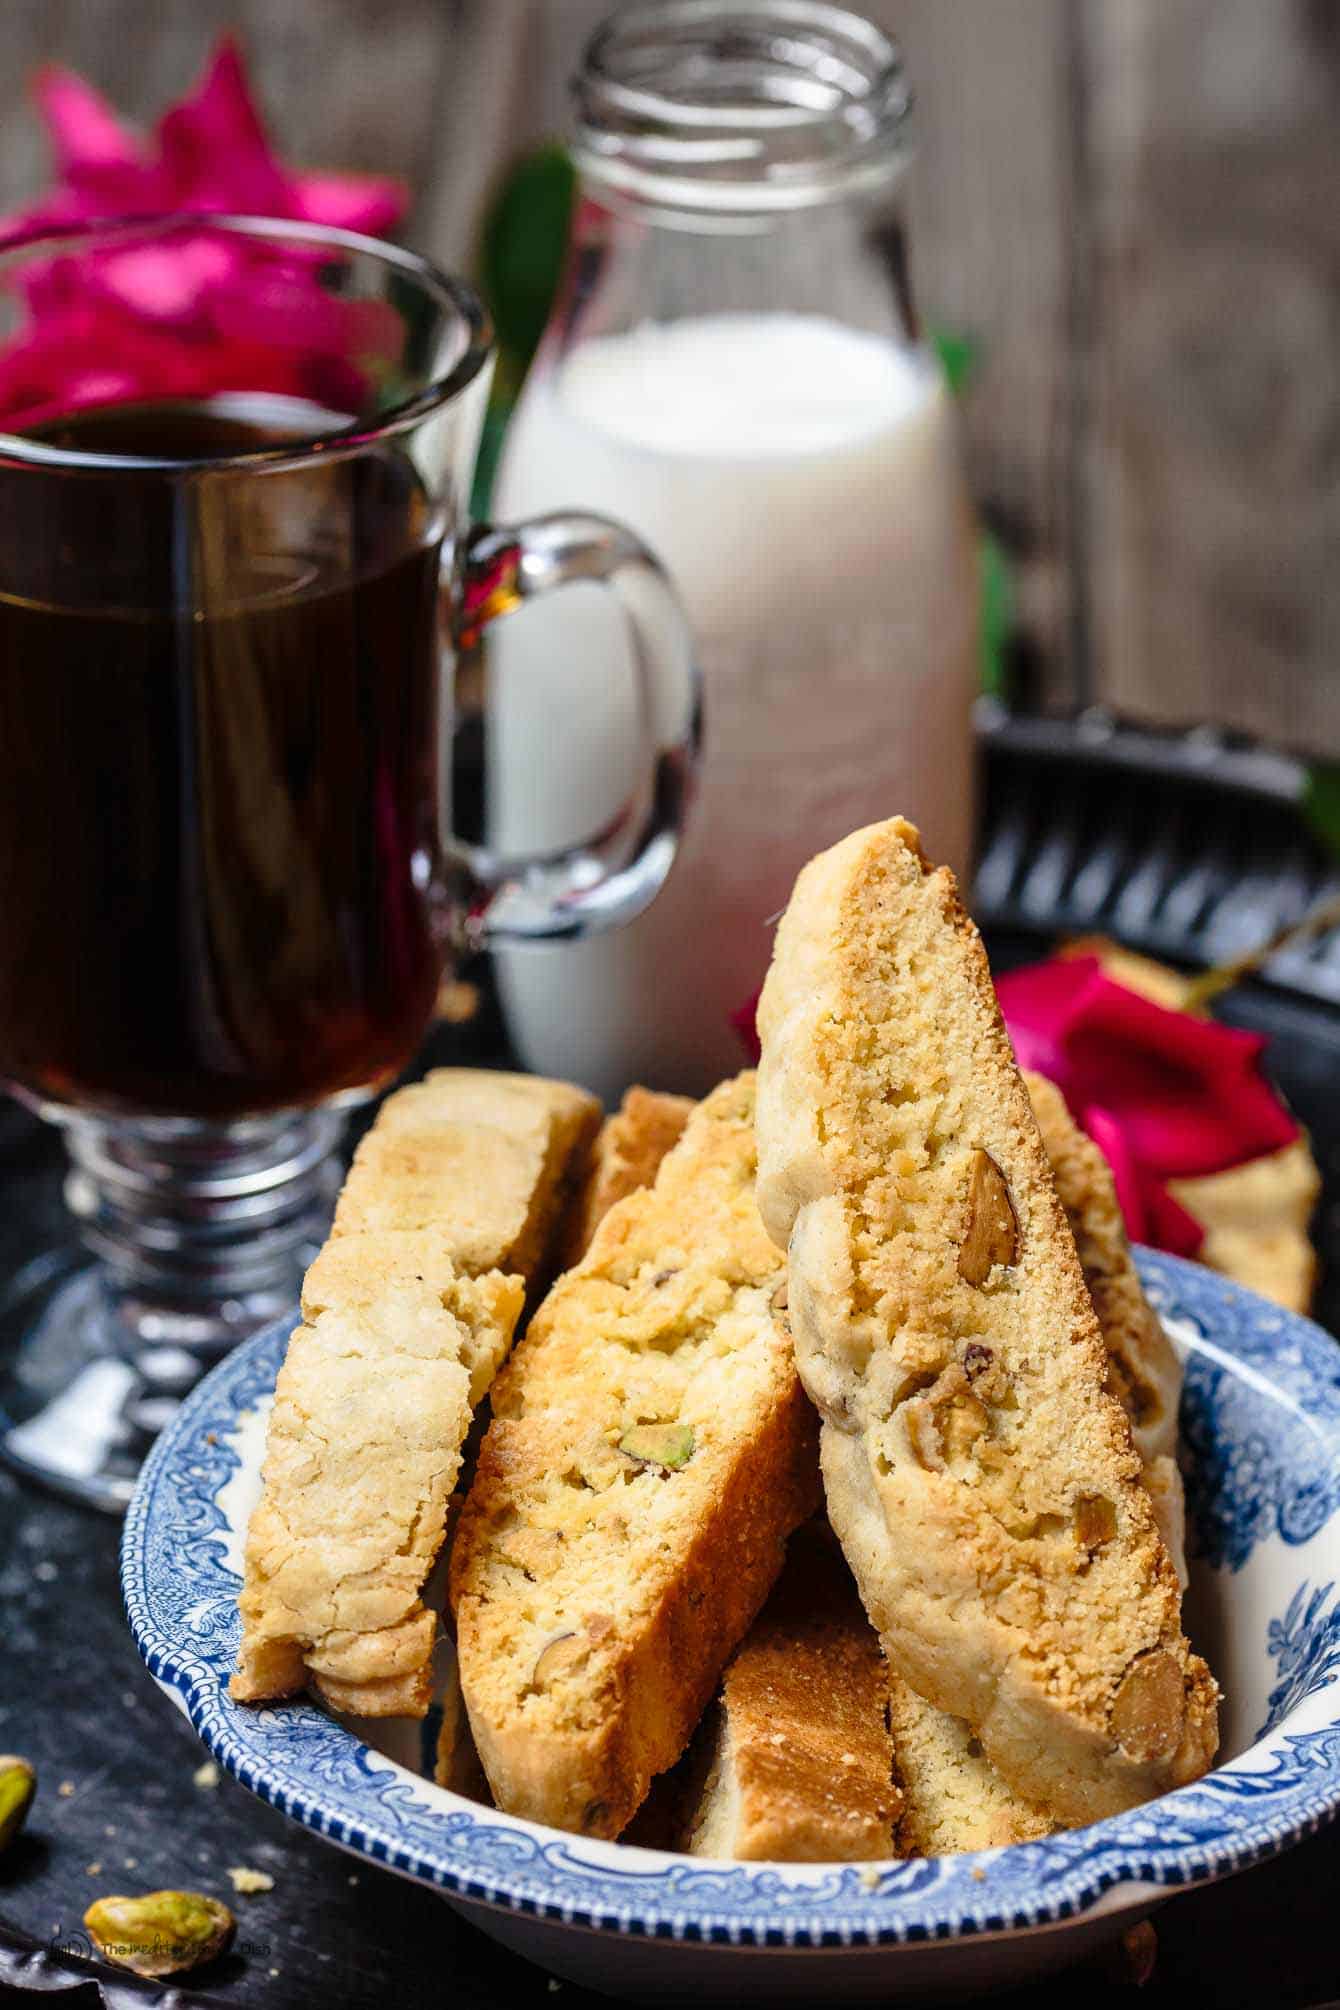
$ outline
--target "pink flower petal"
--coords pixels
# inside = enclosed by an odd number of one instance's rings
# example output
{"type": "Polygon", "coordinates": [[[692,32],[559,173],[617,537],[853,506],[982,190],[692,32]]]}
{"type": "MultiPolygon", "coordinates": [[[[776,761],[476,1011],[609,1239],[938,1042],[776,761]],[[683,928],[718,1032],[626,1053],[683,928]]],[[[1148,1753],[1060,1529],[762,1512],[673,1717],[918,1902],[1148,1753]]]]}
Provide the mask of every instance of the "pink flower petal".
{"type": "Polygon", "coordinates": [[[194,94],[162,116],[156,131],[164,168],[175,186],[178,209],[228,209],[278,216],[294,213],[293,189],[271,151],[249,91],[240,53],[231,36],[219,41],[194,94]]]}
{"type": "MultiPolygon", "coordinates": [[[[205,228],[167,243],[145,242],[117,250],[47,256],[20,267],[7,282],[28,308],[28,325],[0,350],[0,423],[14,425],[116,397],[205,395],[217,389],[261,389],[314,398],[336,411],[355,412],[367,404],[367,369],[399,361],[405,333],[399,315],[382,303],[345,301],[319,284],[320,251],[302,246],[246,245],[205,228]]],[[[404,187],[383,177],[290,172],[273,153],[251,95],[239,49],[227,36],[216,45],[194,90],[143,140],[123,126],[103,98],[79,77],[53,66],[38,74],[33,91],[52,140],[61,185],[0,224],[0,243],[12,247],[38,234],[101,218],[239,211],[380,232],[398,220],[408,203],[404,187]]]]}
{"type": "Polygon", "coordinates": [[[136,137],[120,122],[104,98],[80,76],[53,64],[39,70],[32,82],[32,92],[51,139],[60,176],[71,181],[89,173],[103,174],[110,170],[138,170],[143,164],[142,150],[136,137]]]}
{"type": "Polygon", "coordinates": [[[1138,1156],[1120,1119],[1110,1111],[1088,1105],[1079,1116],[1083,1128],[1101,1149],[1111,1169],[1127,1232],[1131,1239],[1189,1257],[1195,1257],[1204,1243],[1204,1232],[1199,1223],[1177,1203],[1138,1156]]]}
{"type": "Polygon", "coordinates": [[[354,175],[304,173],[291,177],[303,219],[310,222],[384,236],[401,220],[409,207],[410,195],[405,183],[390,178],[354,175]]]}
{"type": "Polygon", "coordinates": [[[222,234],[202,232],[187,239],[175,237],[171,244],[147,243],[80,261],[91,289],[126,310],[152,320],[181,323],[198,316],[213,290],[235,275],[239,262],[236,245],[222,234]]]}
{"type": "Polygon", "coordinates": [[[1094,959],[1058,959],[1003,976],[996,989],[1021,1064],[1044,1072],[1060,1086],[1074,1112],[1095,1104],[1115,1112],[1137,1155],[1159,1175],[1189,1177],[1221,1171],[1281,1148],[1298,1135],[1298,1129],[1260,1071],[1263,1042],[1256,1036],[1163,1007],[1108,979],[1094,959]]]}

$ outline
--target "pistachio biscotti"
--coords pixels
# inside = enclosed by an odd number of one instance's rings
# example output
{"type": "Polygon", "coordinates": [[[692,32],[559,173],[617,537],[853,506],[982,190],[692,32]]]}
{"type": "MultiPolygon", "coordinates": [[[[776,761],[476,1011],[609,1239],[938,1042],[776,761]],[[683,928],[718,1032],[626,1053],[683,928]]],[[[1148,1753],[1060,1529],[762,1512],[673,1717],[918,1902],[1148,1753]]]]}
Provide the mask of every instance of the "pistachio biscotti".
{"type": "Polygon", "coordinates": [[[800,1373],[823,1418],[821,1453],[829,1513],[893,1667],[924,1699],[966,1721],[995,1768],[1020,1797],[1069,1823],[1099,1818],[1200,1775],[1215,1752],[1217,1690],[1182,1634],[1178,1577],[1159,1534],[1126,1417],[1106,1386],[1107,1355],[1034,1118],[997,1009],[984,952],[947,872],[928,867],[911,826],[896,820],[858,832],[805,868],[780,927],[760,1006],[759,1201],[765,1222],[790,1259],[790,1312],[800,1373]]]}
{"type": "Polygon", "coordinates": [[[270,1419],[261,1495],[248,1530],[241,1609],[244,1635],[232,1695],[256,1703],[314,1687],[334,1708],[361,1715],[422,1715],[428,1706],[435,1618],[420,1596],[443,1540],[446,1512],[471,1419],[508,1350],[528,1287],[546,1264],[559,1215],[581,1177],[601,1112],[594,1098],[566,1084],[484,1071],[443,1069],[388,1098],[358,1150],[338,1206],[334,1231],[305,1280],[301,1324],[291,1339],[270,1419]]]}
{"type": "MultiPolygon", "coordinates": [[[[1184,1582],[1182,1486],[1174,1454],[1182,1368],[1141,1286],[1132,1258],[1110,1170],[1099,1149],[1076,1127],[1057,1088],[1045,1078],[1024,1070],[1023,1078],[1060,1198],[1069,1222],[1108,1356],[1108,1386],[1126,1411],[1160,1532],[1184,1582]]],[[[929,1704],[895,1674],[890,1678],[890,1717],[905,1805],[898,1836],[902,1854],[934,1856],[1038,1839],[1057,1825],[1044,1811],[1020,1797],[997,1773],[968,1725],[929,1704]]]]}
{"type": "Polygon", "coordinates": [[[601,1222],[586,1258],[556,1283],[493,1391],[493,1416],[452,1551],[451,1584],[461,1681],[477,1748],[499,1807],[568,1829],[617,1836],[645,1797],[652,1777],[677,1761],[735,1648],[780,1572],[787,1536],[815,1505],[814,1417],[796,1378],[790,1340],[776,1309],[783,1261],[764,1230],[754,1200],[753,1078],[724,1083],[699,1106],[649,1189],[622,1199],[601,1222]]]}

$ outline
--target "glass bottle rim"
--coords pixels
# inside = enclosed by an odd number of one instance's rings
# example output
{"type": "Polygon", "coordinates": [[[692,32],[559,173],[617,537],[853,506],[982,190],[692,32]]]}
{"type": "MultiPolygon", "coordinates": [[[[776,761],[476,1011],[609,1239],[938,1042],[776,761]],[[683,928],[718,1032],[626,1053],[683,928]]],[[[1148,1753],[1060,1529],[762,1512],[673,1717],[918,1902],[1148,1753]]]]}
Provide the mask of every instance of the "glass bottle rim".
{"type": "Polygon", "coordinates": [[[814,206],[890,185],[900,175],[909,151],[910,92],[897,42],[859,14],[823,0],[635,0],[602,23],[591,39],[572,87],[577,109],[576,160],[585,180],[603,192],[703,221],[745,219],[814,206]]]}

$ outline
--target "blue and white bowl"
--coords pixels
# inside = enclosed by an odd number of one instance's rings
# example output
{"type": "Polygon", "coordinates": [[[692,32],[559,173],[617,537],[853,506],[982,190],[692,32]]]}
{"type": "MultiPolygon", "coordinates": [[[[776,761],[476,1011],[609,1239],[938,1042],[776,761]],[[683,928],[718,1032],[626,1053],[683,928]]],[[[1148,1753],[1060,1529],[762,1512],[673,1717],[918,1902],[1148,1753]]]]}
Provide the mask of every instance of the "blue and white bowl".
{"type": "Polygon", "coordinates": [[[1188,1263],[1141,1252],[1142,1277],[1188,1363],[1183,1420],[1193,1557],[1187,1624],[1224,1688],[1222,1764],[1204,1780],[1129,1813],[1040,1842],[955,1858],[854,1865],[721,1865],[571,1836],[479,1807],[431,1784],[389,1742],[405,1727],[350,1726],[305,1703],[257,1711],[232,1704],[226,1686],[237,1652],[241,1540],[258,1485],[265,1415],[287,1328],[269,1330],[234,1352],[194,1393],[153,1451],[126,1518],[122,1575],[129,1620],[144,1660],[222,1766],[262,1798],[345,1849],[434,1887],[488,1933],[572,1980],[653,2000],[765,1990],[769,1998],[812,2000],[820,1989],[855,1997],[1003,1984],[1062,1965],[1091,1942],[1131,1924],[1174,1888],[1225,1876],[1298,1842],[1340,1807],[1340,1348],[1319,1329],[1188,1263]]]}

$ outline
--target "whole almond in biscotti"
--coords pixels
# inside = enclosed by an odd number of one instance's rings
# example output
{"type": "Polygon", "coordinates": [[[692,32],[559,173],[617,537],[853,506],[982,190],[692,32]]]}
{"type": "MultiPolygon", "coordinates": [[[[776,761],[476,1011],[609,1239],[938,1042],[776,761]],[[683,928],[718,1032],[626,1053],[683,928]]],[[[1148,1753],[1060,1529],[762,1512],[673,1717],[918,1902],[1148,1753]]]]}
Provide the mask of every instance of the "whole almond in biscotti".
{"type": "Polygon", "coordinates": [[[493,1415],[452,1549],[451,1583],[461,1684],[476,1745],[499,1808],[590,1835],[617,1836],[641,1804],[655,1775],[674,1765],[782,1565],[788,1534],[816,1505],[815,1417],[798,1381],[785,1320],[772,1306],[784,1265],[757,1215],[752,1075],[721,1085],[695,1111],[650,1188],[624,1198],[602,1219],[586,1256],[553,1287],[493,1391],[493,1415]]]}
{"type": "Polygon", "coordinates": [[[893,1667],[922,1697],[968,1723],[991,1763],[1022,1797],[1067,1823],[1097,1819],[1200,1775],[1215,1753],[1217,1689],[1181,1631],[1179,1580],[1159,1533],[1126,1417],[1107,1387],[1107,1355],[1033,1114],[997,1008],[985,955],[948,872],[928,867],[912,827],[897,819],[856,833],[804,869],[781,924],[760,1006],[759,1203],[767,1227],[789,1255],[789,1315],[801,1375],[823,1418],[821,1453],[829,1513],[893,1667]]]}

